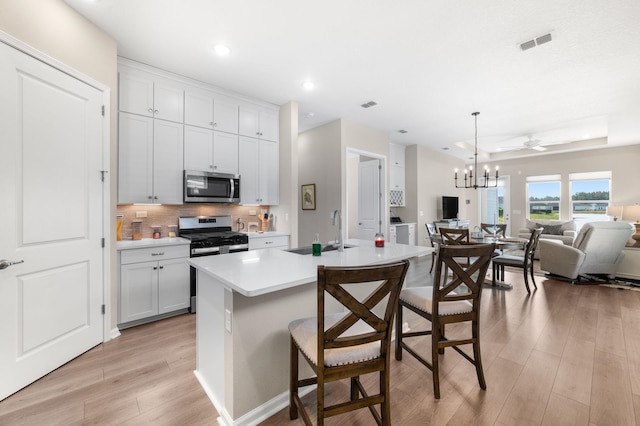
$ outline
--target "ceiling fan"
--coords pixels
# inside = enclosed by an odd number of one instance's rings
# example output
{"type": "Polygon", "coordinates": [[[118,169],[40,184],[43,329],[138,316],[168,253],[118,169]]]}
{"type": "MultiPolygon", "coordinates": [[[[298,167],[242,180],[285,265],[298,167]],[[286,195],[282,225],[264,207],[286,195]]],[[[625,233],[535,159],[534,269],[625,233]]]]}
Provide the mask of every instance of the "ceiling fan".
{"type": "MultiPolygon", "coordinates": [[[[546,151],[547,149],[542,143],[542,141],[538,139],[533,139],[531,135],[526,136],[529,138],[520,145],[515,146],[501,147],[499,151],[508,151],[529,149],[534,150],[540,152],[546,151]]],[[[550,144],[544,144],[547,145],[552,145],[550,144]]]]}

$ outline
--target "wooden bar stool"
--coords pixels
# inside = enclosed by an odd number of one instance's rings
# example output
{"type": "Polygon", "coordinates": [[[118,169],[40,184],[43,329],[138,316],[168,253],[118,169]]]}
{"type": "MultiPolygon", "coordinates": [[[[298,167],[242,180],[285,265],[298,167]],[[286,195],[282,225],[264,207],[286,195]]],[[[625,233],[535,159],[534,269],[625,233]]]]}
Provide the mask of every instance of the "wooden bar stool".
{"type": "Polygon", "coordinates": [[[440,246],[434,287],[415,287],[403,289],[400,294],[396,319],[396,331],[395,354],[396,360],[401,360],[403,349],[432,371],[435,398],[440,399],[439,376],[439,353],[444,354],[445,347],[451,347],[475,366],[480,387],[486,389],[481,359],[479,327],[479,311],[483,284],[493,251],[493,244],[468,245],[440,246]],[[409,309],[425,319],[431,322],[431,330],[422,331],[402,332],[403,308],[409,309]],[[431,363],[419,354],[402,339],[426,335],[432,335],[431,363]],[[445,335],[445,324],[471,322],[471,337],[450,340],[445,335]],[[473,344],[473,357],[469,356],[457,346],[473,344]],[[453,271],[451,275],[447,274],[446,269],[453,271]],[[466,259],[470,259],[470,263],[466,265],[466,259]]]}
{"type": "Polygon", "coordinates": [[[318,266],[317,291],[317,308],[318,316],[294,321],[289,324],[290,339],[290,419],[296,419],[300,413],[305,424],[313,424],[298,394],[299,387],[317,384],[317,425],[324,425],[324,418],[368,407],[377,423],[381,425],[390,425],[389,379],[392,324],[400,292],[409,264],[407,260],[382,265],[354,267],[332,267],[318,266]],[[325,407],[325,383],[350,378],[351,389],[349,401],[325,407]],[[358,376],[372,372],[379,372],[379,393],[368,396],[358,376]],[[376,288],[361,302],[349,293],[348,288],[379,282],[376,288]],[[317,376],[299,380],[298,367],[298,352],[302,354],[317,376]],[[343,305],[346,311],[336,314],[326,313],[325,297],[327,293],[343,305]],[[374,306],[376,310],[383,309],[382,318],[373,311],[374,306]],[[380,404],[380,413],[374,408],[380,404]]]}

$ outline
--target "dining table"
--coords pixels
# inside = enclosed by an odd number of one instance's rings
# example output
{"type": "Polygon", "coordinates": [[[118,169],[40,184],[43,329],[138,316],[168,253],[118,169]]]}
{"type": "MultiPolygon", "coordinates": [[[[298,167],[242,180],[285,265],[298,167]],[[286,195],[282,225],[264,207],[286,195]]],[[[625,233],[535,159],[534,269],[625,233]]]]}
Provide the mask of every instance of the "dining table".
{"type": "MultiPolygon", "coordinates": [[[[529,239],[516,237],[500,237],[486,236],[475,238],[470,237],[468,242],[478,244],[493,244],[496,250],[502,252],[505,250],[524,250],[524,249],[529,239]]],[[[496,279],[495,282],[495,287],[506,289],[512,289],[513,285],[502,280],[496,279]]],[[[438,233],[431,234],[431,241],[436,245],[442,245],[442,240],[441,235],[438,233]]],[[[494,286],[492,278],[486,278],[484,283],[489,285],[494,286]]]]}

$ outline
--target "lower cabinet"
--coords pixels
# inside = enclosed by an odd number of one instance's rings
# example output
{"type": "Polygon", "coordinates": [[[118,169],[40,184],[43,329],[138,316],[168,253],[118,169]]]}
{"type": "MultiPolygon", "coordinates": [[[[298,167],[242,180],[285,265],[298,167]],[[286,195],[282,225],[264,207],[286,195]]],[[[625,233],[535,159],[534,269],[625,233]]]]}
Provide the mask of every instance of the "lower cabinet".
{"type": "Polygon", "coordinates": [[[189,308],[190,296],[189,280],[190,276],[190,268],[188,262],[188,245],[184,246],[171,246],[124,250],[120,251],[120,288],[119,325],[135,325],[151,320],[156,316],[160,316],[189,308]],[[153,257],[159,260],[145,260],[153,257]]]}
{"type": "Polygon", "coordinates": [[[289,249],[289,237],[286,235],[282,235],[278,236],[262,236],[258,237],[251,236],[249,239],[249,250],[265,249],[269,249],[274,248],[281,250],[285,250],[289,249]]]}

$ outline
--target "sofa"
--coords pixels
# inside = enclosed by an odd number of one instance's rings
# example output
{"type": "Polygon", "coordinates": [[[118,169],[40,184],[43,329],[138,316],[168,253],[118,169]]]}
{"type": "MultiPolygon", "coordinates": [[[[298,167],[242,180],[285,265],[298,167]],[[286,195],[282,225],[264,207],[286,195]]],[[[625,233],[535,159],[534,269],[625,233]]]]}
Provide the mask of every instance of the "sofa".
{"type": "Polygon", "coordinates": [[[592,222],[582,226],[580,231],[571,246],[552,244],[548,241],[540,240],[541,252],[540,269],[551,274],[567,278],[574,281],[585,275],[589,280],[589,275],[601,275],[611,278],[615,277],[616,270],[624,255],[623,249],[635,231],[634,227],[629,223],[621,222],[592,222]]]}
{"type": "MultiPolygon", "coordinates": [[[[575,221],[547,220],[531,220],[527,219],[524,228],[521,228],[518,232],[518,237],[527,239],[530,237],[532,230],[540,227],[544,228],[539,240],[553,241],[556,243],[561,243],[565,245],[572,246],[576,233],[576,225],[575,221]]],[[[534,255],[534,259],[540,259],[541,244],[539,244],[534,255]]]]}

